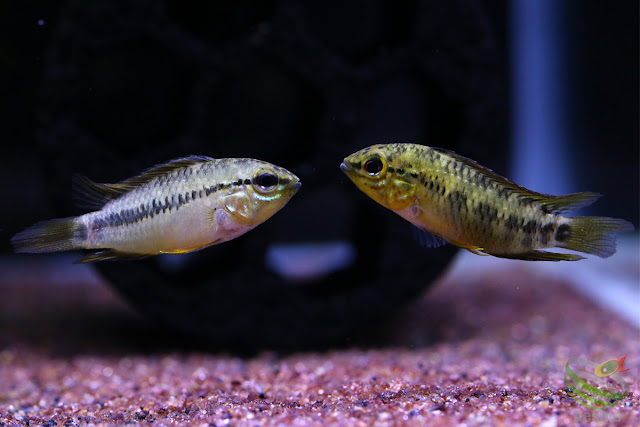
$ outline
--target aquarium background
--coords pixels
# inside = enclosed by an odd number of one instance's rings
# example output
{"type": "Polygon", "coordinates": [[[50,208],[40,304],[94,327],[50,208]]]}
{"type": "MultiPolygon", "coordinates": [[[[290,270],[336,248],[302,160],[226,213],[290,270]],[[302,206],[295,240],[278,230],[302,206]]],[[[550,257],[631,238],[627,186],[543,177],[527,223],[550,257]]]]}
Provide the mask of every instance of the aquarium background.
{"type": "MultiPolygon", "coordinates": [[[[555,115],[552,126],[564,129],[554,138],[566,147],[557,151],[552,147],[543,154],[548,161],[564,161],[564,174],[570,181],[568,191],[591,190],[606,194],[589,212],[621,217],[638,224],[638,67],[637,6],[633,0],[606,4],[596,1],[512,1],[453,1],[461,9],[468,8],[485,14],[507,71],[503,87],[511,93],[509,111],[523,111],[514,104],[536,90],[529,80],[550,79],[546,97],[555,115]],[[513,75],[521,65],[528,74],[522,81],[513,75]]],[[[0,9],[2,28],[0,51],[2,99],[1,106],[5,137],[1,148],[5,164],[1,170],[3,198],[14,202],[3,213],[3,230],[6,236],[32,222],[52,215],[52,202],[41,189],[47,179],[39,165],[38,140],[48,138],[40,132],[42,104],[50,73],[58,72],[51,63],[60,42],[60,27],[67,25],[76,2],[32,0],[28,6],[16,1],[4,1],[0,9]]],[[[88,106],[99,104],[103,111],[85,111],[86,121],[108,121],[97,116],[118,116],[108,109],[119,103],[120,110],[139,107],[137,119],[124,117],[104,125],[102,138],[134,152],[152,144],[176,140],[185,114],[185,89],[197,80],[187,59],[162,57],[161,47],[146,49],[141,35],[136,42],[122,41],[119,48],[90,67],[93,72],[83,88],[88,106]]],[[[282,76],[270,70],[254,70],[250,85],[228,82],[224,88],[225,104],[248,123],[259,115],[264,127],[247,125],[241,135],[232,123],[220,123],[215,108],[208,122],[212,143],[216,144],[214,156],[236,154],[225,142],[230,139],[240,143],[270,139],[312,139],[317,132],[319,113],[305,115],[306,111],[324,111],[327,106],[310,98],[301,99],[300,77],[282,76]],[[297,101],[303,110],[278,115],[278,105],[289,106],[297,101]],[[276,80],[288,80],[288,91],[278,91],[276,80]],[[296,120],[295,114],[313,117],[307,122],[296,120]],[[273,132],[274,128],[290,129],[288,134],[273,132]],[[251,96],[261,100],[263,104],[248,101],[251,96]]],[[[350,63],[362,64],[382,50],[390,50],[409,39],[417,31],[427,31],[411,25],[421,4],[436,5],[443,2],[408,2],[395,10],[382,2],[325,2],[319,7],[303,2],[299,8],[324,48],[342,56],[350,63]]],[[[249,35],[259,37],[276,20],[297,9],[287,2],[241,2],[234,6],[206,6],[212,2],[135,2],[129,7],[121,6],[122,17],[133,9],[150,8],[145,21],[138,17],[141,27],[152,25],[153,3],[164,4],[175,24],[194,37],[194,51],[204,45],[225,45],[249,35]]],[[[419,140],[415,124],[407,125],[411,113],[397,108],[363,124],[361,145],[388,140],[419,140]]],[[[529,137],[516,132],[505,137],[508,147],[528,139],[530,145],[543,144],[544,130],[528,128],[529,137]]],[[[412,92],[411,87],[391,87],[376,94],[376,102],[362,100],[371,109],[399,96],[398,91],[412,92]]],[[[116,19],[119,1],[106,10],[100,1],[91,8],[116,19]]],[[[513,161],[503,173],[512,176],[519,174],[513,161]]],[[[0,242],[3,252],[9,252],[8,238],[0,242]]],[[[115,45],[118,34],[102,36],[115,45]]],[[[93,175],[90,168],[71,172],[93,175]]],[[[81,38],[83,28],[68,36],[81,38]]],[[[316,52],[320,64],[327,58],[316,52]]],[[[537,182],[524,183],[535,190],[537,182]]],[[[453,125],[443,132],[457,132],[453,125]]]]}
{"type": "Polygon", "coordinates": [[[178,328],[211,330],[211,323],[230,325],[219,341],[237,346],[257,324],[267,325],[251,338],[285,346],[306,339],[332,341],[371,323],[383,321],[445,271],[456,250],[448,246],[432,252],[418,246],[409,226],[359,193],[337,168],[343,157],[366,145],[395,141],[415,142],[457,150],[534,190],[556,194],[588,190],[605,194],[602,200],[580,213],[621,217],[638,225],[638,6],[633,2],[604,3],[596,1],[446,1],[264,2],[140,1],[4,2],[0,9],[1,29],[0,53],[3,121],[5,132],[0,173],[3,207],[0,246],[4,254],[11,254],[9,239],[17,231],[39,220],[81,214],[71,201],[71,176],[77,172],[102,182],[118,181],[154,164],[188,154],[260,158],[287,167],[301,178],[304,186],[288,207],[242,240],[180,258],[162,258],[136,263],[98,265],[97,269],[135,305],[155,318],[162,319],[169,301],[180,314],[178,328]],[[220,308],[218,317],[209,317],[212,300],[220,308]],[[302,257],[285,256],[293,250],[302,257]]]}

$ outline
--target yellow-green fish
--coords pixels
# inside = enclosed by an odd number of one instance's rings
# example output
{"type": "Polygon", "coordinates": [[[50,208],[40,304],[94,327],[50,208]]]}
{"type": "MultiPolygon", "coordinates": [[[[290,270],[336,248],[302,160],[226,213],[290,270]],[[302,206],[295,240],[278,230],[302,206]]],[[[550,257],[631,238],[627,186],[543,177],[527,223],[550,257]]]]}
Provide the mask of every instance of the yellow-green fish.
{"type": "Polygon", "coordinates": [[[477,254],[524,260],[571,261],[584,259],[579,255],[547,252],[540,249],[558,247],[595,255],[605,258],[616,252],[615,233],[632,230],[633,226],[625,220],[605,217],[570,217],[559,215],[564,212],[593,203],[601,195],[587,192],[558,196],[541,194],[522,187],[469,159],[447,150],[413,144],[396,143],[368,147],[345,158],[340,167],[359,189],[381,205],[392,210],[419,228],[436,235],[435,244],[449,242],[477,254]]]}
{"type": "Polygon", "coordinates": [[[79,260],[83,262],[119,258],[136,258],[159,254],[181,254],[234,239],[259,225],[285,206],[301,185],[299,179],[287,170],[263,161],[245,158],[214,159],[203,156],[191,156],[155,166],[139,175],[116,184],[99,184],[84,178],[77,178],[74,183],[79,196],[98,210],[80,216],[40,222],[12,237],[16,252],[38,253],[82,249],[98,250],[79,260]]]}

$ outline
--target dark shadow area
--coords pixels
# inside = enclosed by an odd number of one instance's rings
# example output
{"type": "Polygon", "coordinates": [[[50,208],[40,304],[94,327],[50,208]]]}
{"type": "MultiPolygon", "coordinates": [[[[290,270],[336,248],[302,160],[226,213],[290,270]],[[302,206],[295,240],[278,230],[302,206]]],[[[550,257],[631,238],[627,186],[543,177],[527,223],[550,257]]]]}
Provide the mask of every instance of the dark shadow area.
{"type": "MultiPolygon", "coordinates": [[[[8,117],[2,158],[9,159],[0,171],[2,198],[9,201],[0,231],[0,248],[10,254],[10,236],[36,221],[84,213],[72,204],[71,178],[77,172],[100,182],[117,182],[157,163],[188,154],[258,158],[284,166],[302,178],[302,189],[285,209],[241,239],[201,251],[167,267],[154,258],[130,263],[101,263],[95,268],[131,305],[161,330],[176,330],[209,348],[242,350],[326,348],[358,339],[361,333],[386,325],[444,272],[454,253],[453,248],[422,252],[402,219],[378,206],[351,185],[339,169],[341,159],[366,145],[405,140],[452,149],[506,175],[508,170],[510,124],[509,85],[510,12],[504,2],[488,0],[385,2],[328,2],[321,7],[305,2],[254,2],[222,6],[201,2],[106,1],[32,2],[29,9],[12,0],[0,8],[3,34],[0,50],[3,117],[8,117]],[[264,261],[272,244],[328,243],[345,242],[355,250],[352,263],[303,285],[293,284],[267,268],[264,261]]],[[[615,158],[637,139],[637,105],[625,83],[637,65],[637,55],[624,55],[638,40],[627,36],[638,23],[631,6],[604,6],[589,2],[577,12],[570,42],[572,70],[587,70],[566,89],[575,97],[571,128],[585,144],[574,150],[588,177],[584,189],[598,191],[608,181],[637,183],[637,154],[615,158]],[[605,140],[608,148],[599,154],[605,140]]],[[[637,212],[637,191],[625,197],[626,185],[621,185],[596,207],[606,214],[632,219],[628,213],[637,212]]]]}
{"type": "Polygon", "coordinates": [[[207,348],[240,350],[325,348],[358,338],[359,334],[388,320],[434,281],[450,262],[454,248],[443,248],[425,257],[401,219],[377,206],[350,184],[338,167],[345,156],[365,146],[380,142],[409,141],[454,149],[500,171],[506,170],[508,123],[507,63],[504,8],[486,1],[437,1],[394,4],[383,2],[327,3],[321,8],[305,2],[267,2],[214,6],[204,2],[74,1],[48,5],[48,16],[12,10],[37,30],[38,43],[34,47],[42,58],[27,84],[35,86],[28,109],[29,123],[9,157],[19,158],[25,149],[30,152],[29,172],[20,172],[26,192],[8,193],[28,213],[11,218],[3,235],[5,244],[13,233],[37,220],[84,213],[72,205],[71,178],[77,172],[100,182],[118,182],[155,164],[190,154],[257,158],[281,165],[301,177],[302,189],[284,210],[242,238],[195,253],[166,269],[157,259],[96,264],[95,269],[137,310],[165,330],[174,330],[207,348]],[[266,268],[264,259],[271,244],[327,243],[344,241],[355,250],[352,263],[299,287],[266,268]]]}

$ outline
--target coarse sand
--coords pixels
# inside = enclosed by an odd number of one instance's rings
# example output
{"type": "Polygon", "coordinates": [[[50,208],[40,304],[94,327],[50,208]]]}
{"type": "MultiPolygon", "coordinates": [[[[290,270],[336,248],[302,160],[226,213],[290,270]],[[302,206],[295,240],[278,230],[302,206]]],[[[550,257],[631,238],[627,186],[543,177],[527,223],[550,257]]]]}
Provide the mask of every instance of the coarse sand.
{"type": "Polygon", "coordinates": [[[640,425],[638,367],[640,363],[640,334],[637,328],[589,301],[559,280],[516,268],[506,272],[479,274],[464,279],[444,277],[396,318],[345,345],[316,352],[281,354],[268,350],[249,356],[191,350],[177,343],[129,309],[107,286],[77,282],[59,283],[33,271],[21,276],[5,275],[0,290],[0,426],[109,425],[124,423],[154,425],[409,425],[640,425]],[[574,401],[564,381],[564,366],[570,358],[585,358],[599,363],[626,355],[624,378],[629,386],[630,395],[608,410],[589,409],[574,401]]]}

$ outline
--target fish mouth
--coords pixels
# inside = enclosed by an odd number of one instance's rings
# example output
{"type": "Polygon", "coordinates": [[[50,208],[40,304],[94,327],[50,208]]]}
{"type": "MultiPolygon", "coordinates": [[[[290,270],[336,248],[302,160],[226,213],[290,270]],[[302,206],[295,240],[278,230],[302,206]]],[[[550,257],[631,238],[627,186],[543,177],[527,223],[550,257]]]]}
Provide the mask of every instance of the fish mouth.
{"type": "Polygon", "coordinates": [[[352,168],[348,165],[346,161],[345,161],[341,163],[340,168],[344,173],[348,173],[352,171],[352,168]]]}
{"type": "Polygon", "coordinates": [[[301,185],[301,181],[297,181],[297,182],[291,185],[290,188],[296,191],[300,188],[302,184],[301,185]]]}

